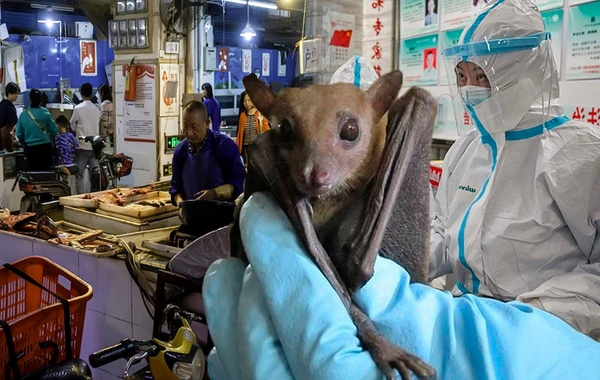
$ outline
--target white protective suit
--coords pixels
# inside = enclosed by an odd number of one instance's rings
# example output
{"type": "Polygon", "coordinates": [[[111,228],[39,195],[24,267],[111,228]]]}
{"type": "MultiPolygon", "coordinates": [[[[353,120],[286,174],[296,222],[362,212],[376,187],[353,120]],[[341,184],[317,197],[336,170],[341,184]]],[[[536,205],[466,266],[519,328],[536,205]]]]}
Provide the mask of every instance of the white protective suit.
{"type": "MultiPolygon", "coordinates": [[[[430,279],[454,272],[459,281],[453,290],[454,294],[474,293],[503,300],[517,299],[539,306],[563,319],[577,329],[597,339],[600,333],[600,129],[593,125],[568,119],[556,101],[559,95],[558,75],[549,40],[544,32],[544,24],[537,8],[530,0],[499,0],[486,8],[463,33],[459,41],[459,47],[483,41],[488,47],[502,47],[506,52],[495,54],[463,55],[466,51],[473,53],[478,49],[463,49],[461,54],[450,57],[452,73],[460,60],[473,62],[484,70],[491,84],[491,98],[468,109],[476,128],[456,141],[445,157],[442,176],[435,198],[431,245],[430,279]],[[523,36],[535,36],[540,42],[532,49],[511,51],[505,47],[518,46],[523,36]]],[[[454,84],[453,93],[460,93],[454,84]]]]}

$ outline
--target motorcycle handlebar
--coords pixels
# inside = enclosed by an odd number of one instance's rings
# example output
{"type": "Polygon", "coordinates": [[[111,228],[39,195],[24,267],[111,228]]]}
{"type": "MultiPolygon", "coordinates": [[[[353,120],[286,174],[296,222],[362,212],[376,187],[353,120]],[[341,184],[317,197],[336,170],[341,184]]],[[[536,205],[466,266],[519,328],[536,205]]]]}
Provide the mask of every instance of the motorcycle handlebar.
{"type": "Polygon", "coordinates": [[[124,339],[119,343],[113,346],[105,348],[99,351],[94,353],[89,356],[89,364],[94,368],[98,368],[115,361],[119,359],[127,359],[135,354],[138,350],[139,342],[128,339],[124,339]]]}

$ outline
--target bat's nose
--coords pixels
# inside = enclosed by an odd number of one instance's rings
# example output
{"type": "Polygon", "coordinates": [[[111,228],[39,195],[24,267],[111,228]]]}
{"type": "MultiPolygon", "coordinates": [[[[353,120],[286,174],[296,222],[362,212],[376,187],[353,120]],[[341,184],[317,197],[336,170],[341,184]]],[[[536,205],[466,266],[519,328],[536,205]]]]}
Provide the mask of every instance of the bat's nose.
{"type": "Polygon", "coordinates": [[[329,171],[325,169],[318,167],[314,167],[311,173],[310,180],[313,187],[317,189],[327,187],[331,185],[331,175],[329,171]]]}

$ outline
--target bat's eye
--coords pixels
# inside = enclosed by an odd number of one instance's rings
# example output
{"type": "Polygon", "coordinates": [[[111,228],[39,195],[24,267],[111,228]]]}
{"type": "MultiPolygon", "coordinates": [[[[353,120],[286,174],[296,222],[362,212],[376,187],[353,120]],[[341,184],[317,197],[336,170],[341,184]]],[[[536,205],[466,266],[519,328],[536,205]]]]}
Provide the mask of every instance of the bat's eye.
{"type": "Polygon", "coordinates": [[[289,142],[293,139],[294,135],[293,127],[288,119],[283,119],[279,124],[278,126],[280,131],[280,139],[284,142],[289,142]]]}
{"type": "Polygon", "coordinates": [[[356,140],[359,136],[359,129],[357,120],[351,119],[344,123],[340,131],[340,138],[345,141],[352,142],[356,140]]]}

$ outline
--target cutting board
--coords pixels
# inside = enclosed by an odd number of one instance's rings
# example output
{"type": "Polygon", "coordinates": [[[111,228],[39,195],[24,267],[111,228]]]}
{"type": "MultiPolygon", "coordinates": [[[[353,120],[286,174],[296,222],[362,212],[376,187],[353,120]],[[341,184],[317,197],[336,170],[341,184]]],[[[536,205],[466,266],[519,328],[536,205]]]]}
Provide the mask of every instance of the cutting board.
{"type": "Polygon", "coordinates": [[[134,196],[128,198],[126,206],[121,206],[100,202],[98,208],[101,210],[115,214],[127,216],[139,219],[145,219],[154,216],[173,212],[178,210],[178,208],[170,203],[171,195],[167,192],[160,192],[157,191],[134,196]],[[140,201],[154,201],[159,200],[166,202],[170,202],[158,207],[147,205],[141,205],[137,203],[140,201]]]}
{"type": "MultiPolygon", "coordinates": [[[[85,194],[81,194],[77,195],[73,195],[59,198],[60,205],[81,208],[85,208],[96,209],[99,207],[99,203],[98,199],[84,199],[85,194]]],[[[93,197],[98,196],[104,194],[108,192],[119,192],[128,189],[122,188],[117,188],[93,193],[89,194],[93,197]]]]}

